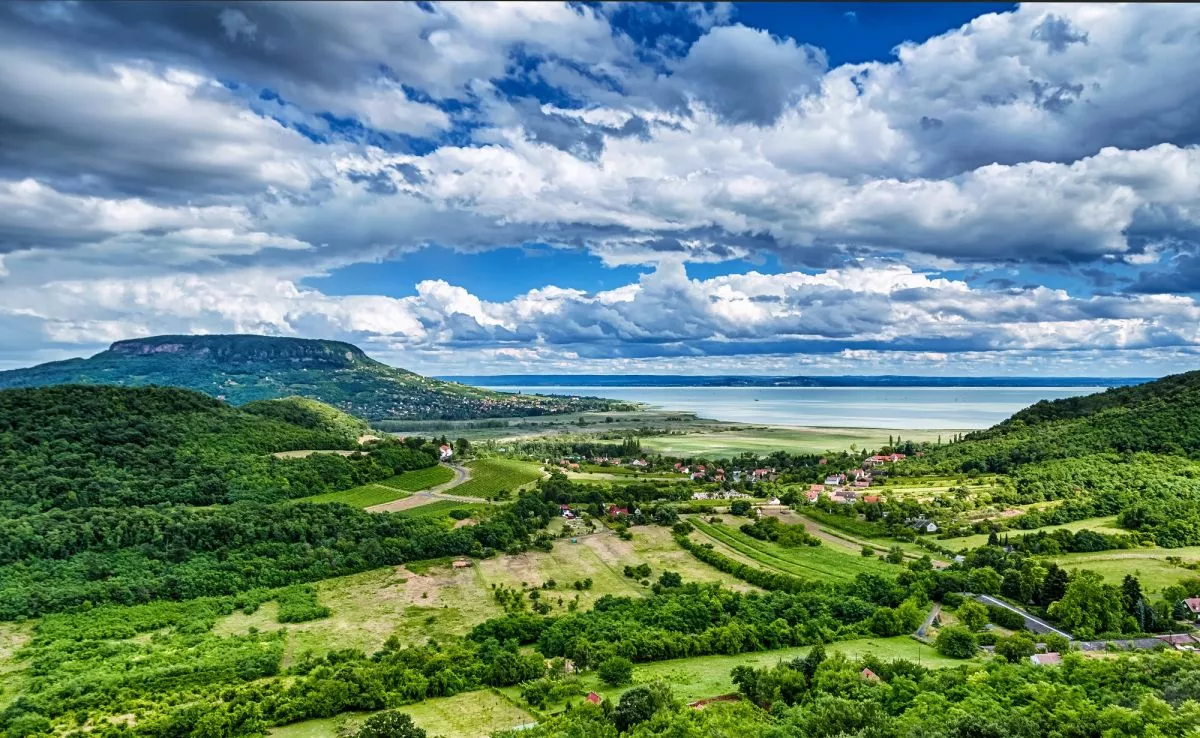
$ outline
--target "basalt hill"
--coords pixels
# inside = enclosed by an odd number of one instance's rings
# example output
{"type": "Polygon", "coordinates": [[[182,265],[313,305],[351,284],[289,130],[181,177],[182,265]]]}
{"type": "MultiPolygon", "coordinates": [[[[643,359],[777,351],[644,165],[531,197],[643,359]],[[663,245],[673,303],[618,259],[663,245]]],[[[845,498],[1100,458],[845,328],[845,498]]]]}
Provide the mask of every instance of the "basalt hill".
{"type": "Polygon", "coordinates": [[[237,404],[297,395],[318,400],[365,419],[474,419],[610,409],[615,403],[593,398],[557,397],[504,393],[429,378],[373,360],[355,345],[338,341],[244,335],[165,336],[119,341],[95,356],[48,363],[28,368],[0,372],[0,389],[74,383],[131,386],[155,385],[185,387],[237,404]]]}

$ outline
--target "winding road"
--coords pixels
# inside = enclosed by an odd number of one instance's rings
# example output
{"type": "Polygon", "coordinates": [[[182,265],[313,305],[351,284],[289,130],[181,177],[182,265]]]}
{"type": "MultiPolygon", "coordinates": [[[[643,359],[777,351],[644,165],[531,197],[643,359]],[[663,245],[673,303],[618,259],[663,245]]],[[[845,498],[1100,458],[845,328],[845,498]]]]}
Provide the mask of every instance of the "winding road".
{"type": "MultiPolygon", "coordinates": [[[[466,503],[495,504],[494,502],[486,499],[459,495],[446,494],[446,490],[452,489],[468,481],[471,477],[470,469],[459,464],[451,463],[445,463],[441,465],[453,470],[454,476],[451,480],[436,486],[392,501],[364,508],[368,512],[391,512],[408,509],[439,500],[446,500],[466,503]]],[[[385,487],[387,485],[375,485],[385,487]]]]}

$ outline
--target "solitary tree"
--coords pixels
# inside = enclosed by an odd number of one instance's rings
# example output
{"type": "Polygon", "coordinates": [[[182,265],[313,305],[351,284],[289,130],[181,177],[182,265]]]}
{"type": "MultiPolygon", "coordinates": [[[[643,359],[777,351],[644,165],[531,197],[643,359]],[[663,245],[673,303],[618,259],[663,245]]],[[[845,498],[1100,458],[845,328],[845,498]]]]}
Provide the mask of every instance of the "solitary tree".
{"type": "Polygon", "coordinates": [[[366,719],[357,733],[357,738],[426,738],[426,731],[415,725],[409,715],[395,710],[388,710],[372,715],[366,719]]]}

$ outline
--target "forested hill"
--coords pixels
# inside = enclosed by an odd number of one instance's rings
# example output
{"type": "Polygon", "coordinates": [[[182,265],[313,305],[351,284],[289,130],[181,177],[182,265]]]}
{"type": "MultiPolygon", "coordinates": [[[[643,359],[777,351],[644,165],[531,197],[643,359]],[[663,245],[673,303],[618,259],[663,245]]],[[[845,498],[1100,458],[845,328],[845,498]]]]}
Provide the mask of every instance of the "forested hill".
{"type": "Polygon", "coordinates": [[[1135,386],[1117,388],[1091,395],[1034,404],[992,428],[968,435],[963,441],[933,450],[924,462],[944,468],[1008,471],[1022,464],[1108,452],[1126,453],[1143,452],[1194,456],[1200,453],[1200,372],[1188,372],[1135,386]]]}
{"type": "Polygon", "coordinates": [[[116,342],[107,350],[89,358],[70,359],[0,373],[0,388],[30,387],[71,383],[134,386],[154,385],[184,387],[238,404],[295,395],[315,399],[365,419],[463,419],[533,415],[615,407],[617,403],[598,399],[513,395],[430,378],[374,361],[355,345],[336,341],[244,335],[209,335],[201,336],[161,336],[116,342]]]}
{"type": "Polygon", "coordinates": [[[176,503],[204,505],[246,499],[270,501],[314,494],[392,475],[397,468],[418,468],[434,464],[434,456],[417,450],[387,451],[375,448],[370,455],[354,459],[328,454],[284,462],[269,455],[276,451],[315,449],[354,449],[365,425],[339,411],[309,400],[293,399],[253,402],[239,409],[194,391],[172,388],[128,388],[76,385],[0,391],[0,512],[176,503]],[[400,453],[414,457],[385,464],[383,458],[400,453]]]}

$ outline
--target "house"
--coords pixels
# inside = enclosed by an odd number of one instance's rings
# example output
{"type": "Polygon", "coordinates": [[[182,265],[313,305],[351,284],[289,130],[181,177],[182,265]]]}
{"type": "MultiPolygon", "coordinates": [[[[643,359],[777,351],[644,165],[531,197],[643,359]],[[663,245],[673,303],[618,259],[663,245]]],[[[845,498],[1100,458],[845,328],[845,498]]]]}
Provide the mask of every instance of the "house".
{"type": "Polygon", "coordinates": [[[815,492],[819,494],[824,491],[824,486],[820,484],[810,484],[809,492],[815,492]]]}
{"type": "Polygon", "coordinates": [[[1061,665],[1062,661],[1061,655],[1057,652],[1050,652],[1048,653],[1034,654],[1030,656],[1031,663],[1035,665],[1061,665]]]}
{"type": "Polygon", "coordinates": [[[841,502],[844,504],[851,504],[857,501],[857,493],[851,490],[844,490],[841,494],[841,502]]]}
{"type": "Polygon", "coordinates": [[[815,503],[819,498],[824,488],[817,490],[809,490],[806,494],[806,498],[808,503],[815,503]]]}
{"type": "Polygon", "coordinates": [[[643,459],[638,459],[630,462],[630,467],[643,468],[648,466],[648,462],[643,459]]]}
{"type": "Polygon", "coordinates": [[[919,532],[932,533],[937,532],[939,528],[935,522],[926,518],[919,518],[908,521],[909,525],[919,532]]]}
{"type": "Polygon", "coordinates": [[[771,497],[767,503],[768,505],[777,506],[781,504],[781,501],[776,497],[771,497]]]}
{"type": "Polygon", "coordinates": [[[881,496],[872,494],[868,495],[865,495],[862,499],[863,502],[869,504],[876,504],[881,502],[882,500],[881,496]]]}
{"type": "Polygon", "coordinates": [[[628,516],[629,514],[628,508],[622,507],[617,507],[614,505],[610,505],[607,513],[610,518],[614,518],[624,516],[628,516]]]}
{"type": "Polygon", "coordinates": [[[1193,597],[1183,600],[1184,604],[1193,618],[1200,623],[1200,598],[1193,597]]]}
{"type": "Polygon", "coordinates": [[[573,511],[570,510],[568,505],[564,504],[560,506],[560,513],[562,518],[569,520],[573,519],[576,517],[573,511]]]}
{"type": "Polygon", "coordinates": [[[585,699],[590,703],[594,705],[599,705],[602,701],[602,697],[593,691],[588,693],[585,699]]]}
{"type": "Polygon", "coordinates": [[[453,451],[452,447],[448,444],[443,444],[439,446],[439,455],[441,461],[446,461],[450,459],[453,455],[453,451]]]}
{"type": "Polygon", "coordinates": [[[865,489],[869,487],[871,483],[869,480],[859,479],[853,483],[855,488],[865,489]]]}
{"type": "Polygon", "coordinates": [[[741,481],[742,470],[736,469],[731,472],[732,481],[736,483],[741,481]]]}
{"type": "Polygon", "coordinates": [[[773,470],[763,468],[754,469],[751,476],[754,481],[758,481],[773,476],[773,470]]]}
{"type": "Polygon", "coordinates": [[[876,674],[869,668],[863,668],[860,674],[861,678],[869,682],[877,682],[881,681],[880,677],[876,674]]]}
{"type": "Polygon", "coordinates": [[[845,483],[846,479],[844,474],[837,474],[835,475],[830,475],[825,478],[824,485],[835,486],[845,483]]]}

